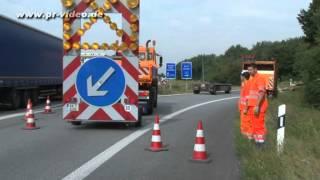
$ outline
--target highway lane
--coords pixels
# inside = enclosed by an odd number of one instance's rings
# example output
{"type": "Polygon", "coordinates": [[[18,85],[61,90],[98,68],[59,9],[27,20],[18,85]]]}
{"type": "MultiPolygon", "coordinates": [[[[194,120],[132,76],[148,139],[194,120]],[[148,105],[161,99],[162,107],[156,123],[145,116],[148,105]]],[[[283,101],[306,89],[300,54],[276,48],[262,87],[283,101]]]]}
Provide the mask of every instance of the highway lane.
{"type": "MultiPolygon", "coordinates": [[[[60,110],[53,114],[49,115],[37,114],[38,119],[37,123],[42,129],[35,131],[26,131],[20,130],[24,123],[21,117],[12,118],[0,121],[0,179],[61,179],[79,167],[98,154],[138,129],[121,125],[91,123],[78,127],[74,127],[64,122],[61,118],[61,112],[60,110]]],[[[226,135],[221,131],[225,129],[232,128],[232,122],[235,112],[235,100],[216,103],[204,106],[184,113],[168,121],[163,124],[163,139],[170,144],[170,151],[165,154],[151,154],[142,150],[149,145],[150,137],[150,132],[144,135],[125,148],[117,154],[89,176],[88,179],[108,179],[103,177],[108,177],[112,179],[122,179],[128,177],[136,177],[136,179],[147,177],[151,177],[151,170],[166,164],[165,162],[169,163],[166,167],[174,167],[178,164],[182,165],[179,172],[185,171],[189,171],[189,162],[186,161],[191,154],[195,132],[195,120],[200,118],[204,120],[206,127],[206,132],[208,143],[208,149],[212,149],[212,157],[218,156],[225,157],[218,152],[225,152],[226,159],[231,158],[231,161],[221,162],[222,164],[233,165],[231,169],[236,174],[231,177],[237,177],[237,161],[234,155],[232,144],[232,130],[227,131],[226,135]],[[137,162],[137,158],[146,160],[146,163],[142,163],[134,169],[130,168],[131,165],[137,162]],[[159,158],[159,162],[154,164],[149,162],[155,162],[154,156],[159,158]],[[225,136],[225,141],[218,141],[217,137],[221,138],[225,136]],[[221,144],[223,148],[212,147],[221,144]],[[179,123],[182,123],[182,128],[179,127],[179,123]],[[171,161],[165,161],[168,157],[171,161]],[[182,143],[175,143],[179,140],[182,143]],[[176,152],[180,156],[175,156],[176,152]],[[149,169],[149,174],[145,172],[149,169]],[[115,168],[107,168],[111,166],[115,168]],[[219,124],[222,125],[219,129],[219,124]]],[[[236,96],[236,94],[228,95],[221,94],[216,96],[203,94],[201,95],[192,95],[170,96],[160,97],[159,102],[158,113],[163,116],[192,105],[208,101],[227,97],[236,96]]],[[[206,169],[217,174],[227,174],[213,168],[221,166],[216,163],[220,161],[214,160],[206,169]]],[[[153,116],[144,116],[144,127],[150,125],[153,121],[153,116]]],[[[170,178],[171,175],[167,173],[160,176],[170,178]]],[[[159,176],[164,171],[154,172],[159,176]]]]}

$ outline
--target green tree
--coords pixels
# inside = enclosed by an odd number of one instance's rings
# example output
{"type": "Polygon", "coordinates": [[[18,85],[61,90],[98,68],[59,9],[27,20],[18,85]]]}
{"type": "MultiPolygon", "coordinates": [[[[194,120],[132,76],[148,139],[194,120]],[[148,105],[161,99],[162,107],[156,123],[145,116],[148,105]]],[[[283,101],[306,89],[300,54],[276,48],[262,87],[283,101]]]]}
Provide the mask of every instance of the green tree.
{"type": "Polygon", "coordinates": [[[310,5],[308,10],[301,10],[300,14],[298,16],[298,20],[301,25],[304,32],[306,36],[306,41],[314,45],[315,44],[319,44],[320,40],[320,0],[313,0],[313,1],[310,5]]]}

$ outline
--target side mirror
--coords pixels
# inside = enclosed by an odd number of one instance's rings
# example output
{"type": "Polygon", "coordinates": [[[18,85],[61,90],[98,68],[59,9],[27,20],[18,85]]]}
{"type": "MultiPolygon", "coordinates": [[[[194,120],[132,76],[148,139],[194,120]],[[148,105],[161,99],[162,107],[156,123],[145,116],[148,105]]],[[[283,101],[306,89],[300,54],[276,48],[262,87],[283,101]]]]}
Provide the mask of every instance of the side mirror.
{"type": "Polygon", "coordinates": [[[163,64],[163,58],[164,57],[160,56],[160,59],[159,62],[160,60],[159,65],[161,68],[163,64]]]}

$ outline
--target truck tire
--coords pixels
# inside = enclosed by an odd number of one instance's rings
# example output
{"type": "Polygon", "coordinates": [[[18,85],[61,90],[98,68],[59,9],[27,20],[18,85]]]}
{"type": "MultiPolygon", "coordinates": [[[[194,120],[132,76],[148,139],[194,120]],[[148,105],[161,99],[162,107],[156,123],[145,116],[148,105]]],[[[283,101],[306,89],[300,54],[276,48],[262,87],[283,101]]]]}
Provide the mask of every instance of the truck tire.
{"type": "Polygon", "coordinates": [[[150,88],[149,99],[147,102],[147,114],[150,115],[153,113],[153,109],[154,99],[153,100],[154,96],[153,88],[150,88]]]}
{"type": "Polygon", "coordinates": [[[158,96],[158,88],[154,88],[154,98],[153,107],[156,108],[157,108],[158,96]]]}
{"type": "Polygon", "coordinates": [[[194,90],[193,93],[195,94],[199,94],[200,92],[200,90],[194,90]]]}
{"type": "Polygon", "coordinates": [[[135,127],[139,127],[138,128],[142,126],[142,110],[143,109],[139,108],[138,113],[138,120],[135,124],[135,127]]]}
{"type": "Polygon", "coordinates": [[[231,90],[227,90],[226,89],[225,94],[230,94],[231,90]]]}
{"type": "Polygon", "coordinates": [[[14,89],[13,89],[11,93],[12,94],[11,97],[11,105],[10,109],[15,110],[19,108],[20,106],[21,108],[21,97],[22,99],[21,94],[21,92],[14,89]]]}
{"type": "Polygon", "coordinates": [[[27,105],[29,97],[31,100],[33,105],[35,105],[33,101],[30,96],[31,96],[31,94],[29,90],[24,90],[20,92],[21,96],[21,105],[19,106],[24,107],[27,105]]]}
{"type": "Polygon", "coordinates": [[[215,95],[216,93],[216,88],[214,86],[213,88],[209,90],[209,92],[211,95],[215,95]]]}
{"type": "Polygon", "coordinates": [[[31,96],[30,97],[34,105],[37,105],[39,102],[39,93],[38,89],[35,89],[31,90],[31,94],[30,92],[31,96]]]}

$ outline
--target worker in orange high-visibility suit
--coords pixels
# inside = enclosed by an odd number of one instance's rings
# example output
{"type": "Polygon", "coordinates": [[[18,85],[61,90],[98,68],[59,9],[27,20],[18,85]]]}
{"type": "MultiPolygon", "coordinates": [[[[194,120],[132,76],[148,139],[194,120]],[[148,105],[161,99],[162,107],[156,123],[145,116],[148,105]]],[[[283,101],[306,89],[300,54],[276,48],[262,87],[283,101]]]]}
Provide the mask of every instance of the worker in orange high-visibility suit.
{"type": "Polygon", "coordinates": [[[268,106],[268,102],[266,96],[266,81],[264,77],[259,74],[258,73],[257,65],[255,63],[251,63],[248,68],[248,72],[250,73],[250,78],[248,82],[249,89],[248,100],[248,115],[252,122],[253,133],[253,137],[257,145],[262,145],[265,141],[265,137],[267,132],[265,124],[265,114],[267,110],[268,106]]]}
{"type": "Polygon", "coordinates": [[[248,71],[243,71],[241,74],[241,81],[240,98],[238,104],[238,106],[240,114],[240,128],[241,134],[251,140],[252,138],[252,124],[251,120],[247,114],[248,110],[248,104],[247,97],[249,92],[248,89],[248,81],[250,77],[250,75],[248,71]]]}

